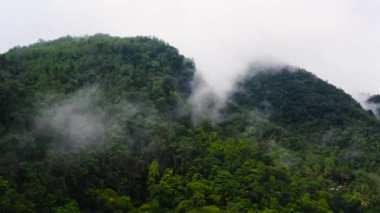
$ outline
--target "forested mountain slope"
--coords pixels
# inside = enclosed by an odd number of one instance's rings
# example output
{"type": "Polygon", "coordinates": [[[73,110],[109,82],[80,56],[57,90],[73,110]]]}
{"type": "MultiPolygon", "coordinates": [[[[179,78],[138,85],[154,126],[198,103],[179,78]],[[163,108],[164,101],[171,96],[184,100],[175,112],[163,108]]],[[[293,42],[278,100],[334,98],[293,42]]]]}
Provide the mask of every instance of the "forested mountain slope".
{"type": "Polygon", "coordinates": [[[337,149],[331,153],[335,155],[343,150],[342,155],[343,164],[351,164],[351,167],[373,170],[378,169],[378,162],[380,134],[379,136],[380,125],[379,121],[375,117],[372,112],[366,111],[350,96],[334,86],[318,78],[305,70],[288,67],[276,69],[271,68],[265,69],[250,78],[246,78],[238,84],[236,91],[231,97],[229,103],[230,111],[234,113],[250,110],[256,110],[265,115],[270,122],[279,126],[299,138],[298,142],[289,144],[288,148],[305,150],[306,146],[313,146],[315,150],[323,147],[323,149],[337,149]]]}
{"type": "Polygon", "coordinates": [[[218,121],[204,119],[194,124],[192,117],[192,106],[188,101],[191,95],[195,66],[192,61],[179,54],[175,48],[158,39],[145,37],[121,38],[103,35],[79,38],[66,37],[25,47],[17,47],[0,56],[0,210],[4,212],[376,212],[380,211],[380,190],[379,149],[380,135],[379,122],[374,115],[364,110],[349,95],[303,70],[285,67],[274,70],[263,70],[240,81],[227,100],[218,121]]]}
{"type": "Polygon", "coordinates": [[[252,107],[256,107],[261,110],[269,112],[271,121],[282,126],[292,128],[296,131],[312,131],[329,129],[332,127],[339,127],[343,128],[351,125],[357,122],[364,122],[368,124],[376,125],[380,124],[371,115],[364,111],[360,105],[350,96],[334,86],[323,81],[305,70],[289,68],[284,67],[277,70],[264,70],[248,80],[242,82],[238,85],[239,89],[233,96],[234,101],[243,108],[252,107]]]}

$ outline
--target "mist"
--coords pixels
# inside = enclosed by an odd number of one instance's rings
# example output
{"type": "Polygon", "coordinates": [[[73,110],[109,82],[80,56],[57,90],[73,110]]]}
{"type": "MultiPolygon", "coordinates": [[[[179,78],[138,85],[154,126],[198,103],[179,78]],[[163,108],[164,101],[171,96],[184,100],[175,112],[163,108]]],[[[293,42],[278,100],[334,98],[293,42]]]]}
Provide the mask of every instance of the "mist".
{"type": "Polygon", "coordinates": [[[151,149],[150,144],[158,129],[162,130],[162,125],[166,125],[169,121],[167,121],[164,114],[160,114],[155,108],[148,104],[142,102],[138,103],[121,98],[119,101],[111,103],[108,99],[109,97],[104,89],[96,85],[92,85],[79,89],[72,93],[66,95],[58,93],[48,92],[42,95],[41,102],[37,107],[37,112],[34,118],[34,134],[46,141],[55,143],[52,145],[57,148],[61,148],[67,151],[75,151],[82,147],[97,147],[103,150],[105,144],[119,142],[138,149],[151,149]]]}
{"type": "Polygon", "coordinates": [[[205,120],[209,120],[215,123],[222,121],[220,115],[220,110],[225,106],[225,102],[227,98],[227,93],[219,94],[205,81],[203,76],[198,72],[196,72],[192,84],[192,93],[188,100],[188,104],[190,105],[190,109],[192,114],[193,125],[205,120]]]}
{"type": "Polygon", "coordinates": [[[367,103],[367,105],[365,105],[367,109],[371,110],[377,118],[380,118],[380,104],[378,103],[367,103]]]}
{"type": "Polygon", "coordinates": [[[65,145],[87,145],[93,143],[101,143],[105,136],[106,128],[104,124],[105,120],[105,112],[100,107],[96,107],[95,100],[96,89],[94,86],[90,88],[83,88],[63,99],[59,99],[57,94],[47,94],[45,98],[46,105],[40,108],[38,114],[35,119],[35,130],[38,134],[54,138],[59,138],[65,145]]]}
{"type": "MultiPolygon", "coordinates": [[[[267,58],[267,59],[258,60],[250,62],[246,67],[238,72],[239,74],[230,79],[228,87],[226,87],[222,90],[218,90],[207,82],[204,76],[198,70],[195,74],[192,86],[192,94],[188,101],[191,110],[193,122],[195,125],[202,121],[207,120],[215,124],[230,119],[225,117],[220,113],[227,107],[228,103],[231,104],[231,98],[234,93],[239,92],[244,92],[240,86],[240,84],[246,80],[251,78],[260,73],[267,73],[274,74],[280,72],[285,69],[291,72],[296,71],[298,68],[282,62],[267,58]]],[[[250,109],[252,110],[250,114],[256,116],[267,119],[270,113],[271,104],[268,102],[264,102],[263,105],[266,105],[268,110],[264,111],[257,109],[250,109]]]]}
{"type": "Polygon", "coordinates": [[[361,105],[364,109],[372,111],[374,115],[378,118],[380,118],[380,104],[377,99],[377,95],[366,93],[360,93],[358,96],[358,100],[361,105]]]}

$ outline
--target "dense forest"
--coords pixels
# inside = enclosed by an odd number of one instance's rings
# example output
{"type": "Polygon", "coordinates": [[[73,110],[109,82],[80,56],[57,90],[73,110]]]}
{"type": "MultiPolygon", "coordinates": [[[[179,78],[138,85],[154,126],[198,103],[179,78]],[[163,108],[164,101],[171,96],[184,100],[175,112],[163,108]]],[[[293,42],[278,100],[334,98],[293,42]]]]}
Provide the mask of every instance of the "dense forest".
{"type": "MultiPolygon", "coordinates": [[[[55,212],[59,213],[82,212],[380,212],[380,121],[375,117],[376,112],[365,110],[348,94],[303,69],[285,66],[277,67],[250,67],[218,110],[218,120],[206,116],[202,119],[193,119],[195,113],[190,102],[194,85],[195,62],[179,54],[178,50],[161,40],[149,37],[122,38],[99,34],[87,37],[65,37],[52,41],[42,41],[26,47],[15,47],[0,56],[0,212],[55,212]]],[[[205,100],[208,108],[213,108],[213,99],[205,100]]],[[[377,97],[368,100],[377,103],[377,97]]]]}

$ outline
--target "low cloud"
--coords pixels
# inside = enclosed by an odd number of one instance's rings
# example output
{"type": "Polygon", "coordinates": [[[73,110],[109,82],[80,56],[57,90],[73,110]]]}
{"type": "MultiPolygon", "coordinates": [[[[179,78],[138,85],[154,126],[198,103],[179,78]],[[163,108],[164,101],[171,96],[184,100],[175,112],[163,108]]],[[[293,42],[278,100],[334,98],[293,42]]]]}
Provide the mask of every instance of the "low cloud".
{"type": "Polygon", "coordinates": [[[40,109],[38,114],[35,119],[35,126],[36,132],[40,135],[56,139],[66,144],[75,145],[73,144],[81,145],[79,144],[85,145],[91,143],[96,143],[101,142],[104,138],[106,129],[104,123],[105,113],[101,108],[96,106],[95,102],[96,88],[86,88],[78,91],[61,100],[56,100],[60,96],[49,94],[45,100],[45,106],[40,109]]]}
{"type": "MultiPolygon", "coordinates": [[[[191,107],[193,122],[195,124],[199,123],[200,121],[207,120],[217,123],[224,121],[226,118],[221,115],[221,111],[225,108],[230,100],[231,96],[237,92],[242,93],[246,92],[242,90],[241,83],[251,78],[260,73],[270,73],[275,74],[285,69],[291,72],[296,71],[298,68],[273,60],[262,60],[251,62],[246,68],[239,72],[240,74],[230,82],[233,86],[226,90],[221,90],[217,91],[217,89],[206,82],[204,76],[197,72],[196,72],[193,83],[193,91],[191,96],[189,99],[189,103],[191,107]]],[[[267,117],[269,112],[270,111],[261,111],[257,109],[252,109],[260,116],[267,117]]],[[[267,109],[271,108],[270,102],[263,102],[263,106],[267,109]]]]}
{"type": "Polygon", "coordinates": [[[368,93],[361,93],[357,95],[355,97],[364,109],[372,111],[377,118],[380,118],[380,102],[375,101],[371,101],[371,97],[376,97],[368,93]]]}
{"type": "Polygon", "coordinates": [[[218,95],[214,89],[208,84],[204,80],[203,76],[201,76],[199,72],[196,72],[193,83],[192,94],[189,99],[188,102],[190,106],[191,110],[193,123],[196,124],[204,120],[208,120],[214,122],[220,121],[220,110],[225,106],[225,102],[222,97],[218,95]]]}
{"type": "Polygon", "coordinates": [[[71,94],[66,95],[52,94],[45,94],[34,120],[34,129],[36,135],[52,143],[58,147],[71,148],[86,146],[101,146],[104,142],[109,141],[121,142],[133,146],[147,146],[151,141],[150,139],[154,134],[153,130],[157,129],[157,126],[163,124],[167,121],[152,107],[143,103],[132,103],[127,100],[121,100],[116,103],[110,103],[107,99],[107,94],[99,88],[92,86],[93,87],[83,88],[71,94]]]}

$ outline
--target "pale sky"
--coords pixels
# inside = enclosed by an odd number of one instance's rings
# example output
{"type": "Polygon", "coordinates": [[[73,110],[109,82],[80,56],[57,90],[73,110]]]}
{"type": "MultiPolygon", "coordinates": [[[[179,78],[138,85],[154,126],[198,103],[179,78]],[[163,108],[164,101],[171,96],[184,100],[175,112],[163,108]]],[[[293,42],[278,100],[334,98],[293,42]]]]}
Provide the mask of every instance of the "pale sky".
{"type": "Polygon", "coordinates": [[[0,26],[2,27],[0,41],[0,53],[6,52],[9,48],[31,44],[40,39],[49,40],[68,35],[78,36],[102,33],[125,37],[139,35],[154,36],[164,40],[179,49],[180,53],[194,59],[200,72],[204,75],[207,81],[219,91],[228,89],[236,76],[251,62],[257,60],[268,59],[302,67],[355,96],[360,92],[375,94],[380,92],[380,1],[376,0],[228,0],[35,0],[0,0],[0,26]]]}

